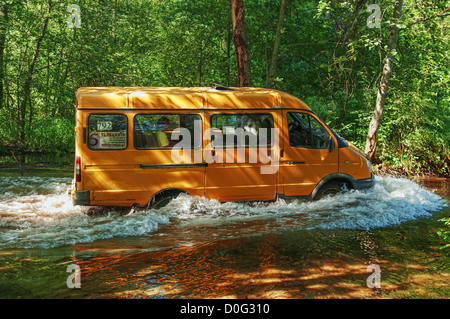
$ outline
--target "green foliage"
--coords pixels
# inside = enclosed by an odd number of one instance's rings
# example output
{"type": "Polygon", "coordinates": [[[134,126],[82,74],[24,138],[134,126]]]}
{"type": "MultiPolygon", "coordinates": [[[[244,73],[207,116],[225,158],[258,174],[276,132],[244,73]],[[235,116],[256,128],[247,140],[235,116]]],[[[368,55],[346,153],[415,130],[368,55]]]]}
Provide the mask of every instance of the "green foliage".
{"type": "Polygon", "coordinates": [[[444,222],[447,227],[446,229],[442,229],[439,231],[437,233],[441,239],[447,242],[449,242],[443,246],[439,247],[442,249],[449,248],[450,246],[450,218],[447,219],[441,219],[440,221],[444,222]]]}
{"type": "Polygon", "coordinates": [[[36,118],[27,129],[26,133],[27,139],[26,144],[19,144],[17,137],[17,127],[11,124],[11,120],[6,117],[0,109],[0,133],[1,131],[0,155],[4,155],[9,156],[11,151],[15,153],[51,153],[56,155],[73,152],[75,135],[74,128],[74,118],[53,117],[36,118]]]}
{"type": "MultiPolygon", "coordinates": [[[[394,72],[389,85],[388,95],[378,135],[378,160],[403,169],[410,174],[423,173],[450,174],[450,114],[448,84],[450,78],[448,50],[449,46],[448,21],[443,13],[446,8],[446,1],[420,2],[404,2],[397,48],[395,52],[394,72]]],[[[364,149],[368,126],[375,104],[380,75],[389,33],[389,25],[393,10],[387,8],[393,5],[394,1],[385,1],[379,5],[384,12],[380,29],[370,29],[365,25],[368,15],[365,11],[367,4],[358,8],[359,1],[340,2],[320,0],[315,18],[317,31],[325,16],[334,21],[329,27],[334,33],[327,33],[327,40],[335,45],[320,52],[329,57],[322,62],[318,53],[312,61],[327,68],[328,76],[319,83],[322,88],[321,94],[328,102],[324,103],[327,116],[324,116],[336,130],[340,134],[360,148],[364,149]]],[[[307,79],[313,78],[313,74],[306,74],[307,79]]]]}
{"type": "Polygon", "coordinates": [[[60,117],[53,118],[49,118],[37,119],[33,121],[32,125],[29,129],[27,143],[28,149],[32,152],[47,152],[59,154],[65,152],[72,152],[75,138],[74,125],[75,125],[74,120],[60,117]]]}

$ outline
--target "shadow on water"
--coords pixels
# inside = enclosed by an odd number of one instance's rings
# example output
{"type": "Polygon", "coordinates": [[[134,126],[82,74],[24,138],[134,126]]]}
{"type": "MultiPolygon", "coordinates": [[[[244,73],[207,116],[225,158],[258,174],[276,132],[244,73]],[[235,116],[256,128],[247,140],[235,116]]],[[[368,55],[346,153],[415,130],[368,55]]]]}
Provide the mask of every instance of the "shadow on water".
{"type": "Polygon", "coordinates": [[[406,179],[381,178],[377,189],[370,193],[352,193],[318,202],[301,202],[249,205],[209,201],[199,198],[178,198],[164,210],[139,212],[126,218],[114,210],[90,216],[84,211],[66,202],[65,193],[71,178],[34,176],[15,179],[3,175],[0,181],[0,298],[273,298],[450,298],[450,262],[448,250],[438,249],[444,242],[435,233],[445,225],[439,219],[450,216],[450,211],[437,194],[449,201],[450,195],[448,180],[419,180],[415,182],[435,191],[431,192],[406,179]],[[67,289],[67,266],[75,263],[81,268],[81,289],[67,289]],[[368,288],[367,278],[372,274],[367,271],[370,264],[379,265],[381,273],[381,288],[368,288]]]}

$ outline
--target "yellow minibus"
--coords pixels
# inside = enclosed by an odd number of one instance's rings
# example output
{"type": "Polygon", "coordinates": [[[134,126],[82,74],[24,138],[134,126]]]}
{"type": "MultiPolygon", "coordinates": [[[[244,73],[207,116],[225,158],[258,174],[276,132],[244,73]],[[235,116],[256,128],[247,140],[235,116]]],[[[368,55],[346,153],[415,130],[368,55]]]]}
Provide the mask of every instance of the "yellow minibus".
{"type": "Polygon", "coordinates": [[[74,179],[70,193],[74,205],[140,207],[162,207],[181,193],[224,201],[273,201],[279,198],[297,198],[318,199],[345,189],[361,189],[370,187],[375,183],[371,165],[365,154],[343,139],[325,124],[304,102],[289,94],[275,90],[260,88],[231,88],[215,85],[211,87],[186,88],[174,87],[83,87],[76,91],[76,134],[74,179]]]}

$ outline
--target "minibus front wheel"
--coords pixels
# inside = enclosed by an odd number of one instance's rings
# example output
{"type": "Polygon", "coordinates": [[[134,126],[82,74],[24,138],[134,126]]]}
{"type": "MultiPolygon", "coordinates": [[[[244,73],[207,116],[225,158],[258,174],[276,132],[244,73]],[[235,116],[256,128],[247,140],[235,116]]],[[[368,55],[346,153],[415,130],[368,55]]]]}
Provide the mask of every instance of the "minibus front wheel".
{"type": "Polygon", "coordinates": [[[165,206],[170,203],[170,201],[174,199],[180,195],[181,194],[186,194],[186,192],[182,190],[176,189],[166,189],[168,190],[164,190],[157,193],[153,196],[148,204],[148,208],[159,209],[165,206]]]}
{"type": "Polygon", "coordinates": [[[324,185],[320,188],[316,195],[315,194],[314,200],[318,200],[324,198],[328,196],[332,196],[345,191],[349,189],[349,187],[347,183],[342,181],[329,181],[324,185]]]}

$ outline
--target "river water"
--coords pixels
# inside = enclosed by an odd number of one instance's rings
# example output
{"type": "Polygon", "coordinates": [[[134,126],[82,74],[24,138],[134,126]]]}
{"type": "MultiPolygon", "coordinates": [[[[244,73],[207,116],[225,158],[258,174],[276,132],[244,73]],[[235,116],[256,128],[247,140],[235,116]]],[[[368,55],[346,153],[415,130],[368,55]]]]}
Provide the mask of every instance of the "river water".
{"type": "Polygon", "coordinates": [[[127,216],[128,211],[112,210],[91,210],[81,207],[73,207],[67,192],[71,182],[71,177],[26,176],[22,177],[0,176],[0,298],[370,298],[408,298],[415,297],[450,298],[450,262],[448,250],[439,249],[444,243],[435,233],[445,225],[439,220],[449,216],[450,181],[446,179],[412,181],[405,178],[377,177],[375,187],[364,191],[352,191],[317,201],[281,201],[274,203],[224,203],[182,195],[160,210],[143,210],[127,216]],[[80,288],[69,288],[68,279],[73,273],[72,264],[80,268],[80,288]],[[368,287],[369,265],[379,267],[378,287],[368,287]]]}

